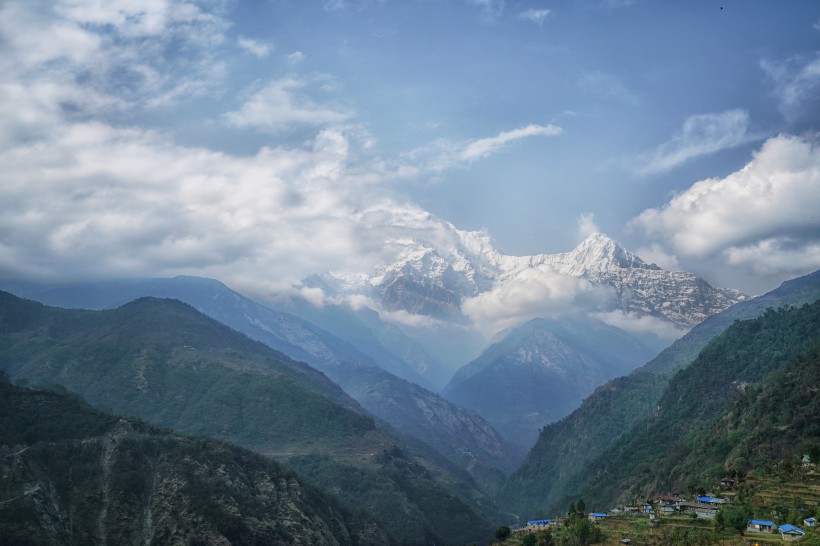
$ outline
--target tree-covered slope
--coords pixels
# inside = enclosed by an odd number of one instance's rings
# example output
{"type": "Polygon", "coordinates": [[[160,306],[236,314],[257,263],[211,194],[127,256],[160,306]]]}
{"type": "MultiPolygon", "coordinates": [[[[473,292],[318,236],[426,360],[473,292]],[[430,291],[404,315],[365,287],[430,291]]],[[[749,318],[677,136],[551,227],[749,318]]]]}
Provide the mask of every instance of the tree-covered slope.
{"type": "Polygon", "coordinates": [[[308,480],[324,489],[336,492],[346,505],[370,512],[398,542],[412,544],[432,538],[447,543],[458,543],[479,535],[489,523],[427,471],[433,464],[408,455],[401,445],[381,432],[371,418],[337,386],[320,373],[234,331],[177,301],[146,298],[109,311],[84,311],[50,308],[3,293],[0,297],[0,367],[15,379],[22,378],[33,384],[60,384],[86,398],[92,405],[143,418],[155,424],[181,431],[230,440],[286,462],[300,471],[305,460],[319,455],[332,463],[330,472],[304,474],[308,480]],[[418,489],[434,493],[428,498],[419,498],[418,489]],[[457,531],[449,525],[452,520],[461,526],[457,531]],[[448,525],[439,527],[443,517],[448,525]]]}
{"type": "Polygon", "coordinates": [[[499,495],[499,504],[524,516],[536,516],[553,507],[563,507],[565,499],[572,498],[577,490],[577,486],[589,472],[589,464],[641,421],[652,415],[672,375],[689,364],[712,338],[724,330],[736,320],[749,319],[759,316],[768,308],[809,303],[820,299],[820,271],[785,282],[775,290],[751,300],[739,303],[699,324],[645,365],[626,376],[609,381],[585,399],[579,407],[564,419],[543,428],[538,440],[522,465],[509,479],[499,495]]]}
{"type": "Polygon", "coordinates": [[[732,394],[727,407],[720,416],[699,429],[682,443],[685,447],[678,457],[663,457],[657,461],[652,473],[658,477],[657,487],[678,488],[683,484],[705,485],[714,483],[728,472],[742,476],[750,472],[765,474],[777,463],[785,463],[787,467],[804,454],[809,454],[812,461],[820,461],[820,343],[818,334],[812,347],[791,360],[786,367],[772,374],[754,385],[745,385],[732,394]]]}
{"type": "MultiPolygon", "coordinates": [[[[757,319],[736,322],[707,345],[691,365],[681,370],[673,377],[659,402],[655,413],[621,438],[594,461],[579,484],[577,493],[595,506],[605,506],[618,500],[641,498],[666,491],[682,489],[692,477],[688,471],[698,464],[705,468],[706,460],[696,461],[690,451],[694,436],[700,435],[703,443],[703,429],[723,417],[736,395],[748,389],[762,387],[791,361],[802,354],[808,354],[813,345],[820,340],[820,301],[797,308],[769,310],[757,319]]],[[[730,444],[722,445],[717,436],[708,440],[714,443],[711,447],[720,451],[730,444]]]]}
{"type": "Polygon", "coordinates": [[[223,442],[178,436],[131,419],[119,418],[94,410],[74,396],[13,386],[0,378],[0,535],[4,544],[44,544],[55,545],[90,544],[324,544],[331,545],[388,544],[389,538],[376,524],[343,508],[336,500],[308,486],[292,472],[261,456],[223,442]]]}

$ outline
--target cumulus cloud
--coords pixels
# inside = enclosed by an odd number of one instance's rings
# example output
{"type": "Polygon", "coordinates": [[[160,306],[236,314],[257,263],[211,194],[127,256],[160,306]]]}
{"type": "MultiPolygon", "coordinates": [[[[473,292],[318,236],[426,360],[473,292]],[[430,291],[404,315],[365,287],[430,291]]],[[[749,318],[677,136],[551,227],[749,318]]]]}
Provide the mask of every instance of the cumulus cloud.
{"type": "Polygon", "coordinates": [[[507,146],[519,140],[537,136],[548,137],[560,135],[563,131],[560,127],[550,124],[546,125],[530,124],[523,127],[507,131],[503,131],[494,136],[462,142],[455,142],[444,139],[440,139],[427,146],[413,151],[408,156],[411,161],[421,166],[420,168],[435,171],[468,166],[474,161],[488,157],[500,151],[507,146]]]}
{"type": "Polygon", "coordinates": [[[237,41],[238,45],[244,50],[259,58],[265,58],[270,54],[272,47],[270,44],[258,41],[240,36],[237,41]]]}
{"type": "Polygon", "coordinates": [[[745,167],[721,179],[707,179],[695,183],[687,190],[675,196],[663,207],[647,209],[630,223],[651,238],[660,241],[682,256],[701,258],[718,257],[723,263],[756,271],[765,271],[774,276],[808,271],[820,267],[820,257],[817,252],[820,235],[820,151],[815,141],[794,136],[782,135],[768,139],[745,167]]]}
{"type": "Polygon", "coordinates": [[[226,121],[237,127],[249,127],[268,132],[276,132],[300,125],[319,126],[342,123],[354,115],[352,111],[339,107],[322,104],[314,100],[305,92],[308,85],[306,81],[293,77],[289,77],[271,81],[261,89],[253,93],[237,110],[225,114],[226,121]]]}
{"type": "Polygon", "coordinates": [[[546,9],[529,9],[519,13],[519,18],[536,24],[540,26],[542,25],[547,16],[549,16],[552,10],[546,9]]]}
{"type": "Polygon", "coordinates": [[[750,121],[748,113],[739,109],[717,113],[702,114],[689,117],[684,123],[683,128],[667,142],[661,145],[653,152],[640,160],[639,173],[646,175],[669,171],[694,158],[705,155],[712,154],[725,149],[733,148],[752,141],[758,138],[750,132],[750,121]]]}
{"type": "Polygon", "coordinates": [[[64,0],[47,3],[8,2],[0,5],[0,33],[4,37],[0,49],[0,67],[6,92],[12,92],[19,86],[40,97],[38,113],[62,115],[68,109],[75,117],[105,114],[113,112],[125,115],[145,109],[164,106],[218,89],[224,78],[224,66],[211,57],[214,48],[223,42],[227,23],[215,15],[207,13],[191,2],[163,0],[151,2],[132,2],[120,1],[87,3],[64,0]]]}
{"type": "Polygon", "coordinates": [[[462,301],[462,310],[478,329],[488,337],[504,329],[515,326],[536,317],[545,317],[592,308],[606,301],[610,294],[607,289],[593,285],[584,279],[562,275],[549,266],[542,265],[523,270],[514,277],[488,291],[462,301]]]}
{"type": "Polygon", "coordinates": [[[255,153],[239,155],[179,144],[171,134],[140,127],[129,114],[171,100],[182,84],[190,86],[219,70],[212,47],[223,42],[227,23],[184,0],[81,2],[67,0],[44,3],[0,3],[0,165],[0,274],[11,277],[56,278],[192,274],[218,277],[237,286],[254,286],[256,293],[289,287],[311,273],[333,269],[356,271],[373,267],[384,245],[373,236],[362,239],[357,213],[375,201],[391,204],[380,184],[392,175],[379,165],[351,159],[372,140],[363,129],[352,123],[337,124],[353,115],[347,111],[325,107],[306,97],[306,83],[292,78],[274,81],[256,92],[234,116],[233,122],[251,124],[242,114],[258,113],[263,130],[300,122],[314,128],[299,144],[265,146],[255,153]]]}

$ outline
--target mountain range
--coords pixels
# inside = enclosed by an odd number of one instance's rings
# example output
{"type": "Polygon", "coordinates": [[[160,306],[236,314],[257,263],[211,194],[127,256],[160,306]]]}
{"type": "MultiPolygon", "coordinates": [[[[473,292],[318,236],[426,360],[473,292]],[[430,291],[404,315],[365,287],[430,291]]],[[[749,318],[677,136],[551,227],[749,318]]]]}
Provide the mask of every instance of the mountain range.
{"type": "Polygon", "coordinates": [[[521,274],[542,267],[547,267],[559,275],[586,280],[594,286],[606,288],[606,297],[597,310],[603,312],[615,310],[638,317],[652,316],[683,328],[687,328],[747,297],[737,290],[716,288],[692,273],[665,270],[654,264],[649,264],[605,234],[595,233],[589,236],[574,249],[565,253],[524,256],[505,255],[497,250],[489,237],[482,233],[465,231],[449,226],[445,244],[437,245],[430,241],[407,239],[395,241],[396,257],[393,262],[379,267],[370,275],[326,275],[327,283],[340,293],[359,293],[374,296],[384,309],[422,315],[458,319],[463,311],[462,302],[515,281],[521,274]]]}

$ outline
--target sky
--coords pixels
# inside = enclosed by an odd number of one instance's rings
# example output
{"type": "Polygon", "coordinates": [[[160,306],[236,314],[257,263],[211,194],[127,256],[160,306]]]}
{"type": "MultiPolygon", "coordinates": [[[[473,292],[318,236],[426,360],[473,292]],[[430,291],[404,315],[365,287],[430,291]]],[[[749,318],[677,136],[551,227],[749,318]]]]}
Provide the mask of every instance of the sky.
{"type": "Polygon", "coordinates": [[[368,271],[385,259],[385,241],[399,233],[422,235],[445,224],[486,233],[502,253],[520,255],[569,251],[592,231],[606,232],[649,262],[702,275],[710,283],[758,295],[785,280],[820,268],[820,6],[815,0],[736,0],[675,2],[636,0],[10,0],[0,3],[0,278],[74,280],[189,274],[213,277],[247,291],[269,294],[291,288],[313,272],[368,271]]]}

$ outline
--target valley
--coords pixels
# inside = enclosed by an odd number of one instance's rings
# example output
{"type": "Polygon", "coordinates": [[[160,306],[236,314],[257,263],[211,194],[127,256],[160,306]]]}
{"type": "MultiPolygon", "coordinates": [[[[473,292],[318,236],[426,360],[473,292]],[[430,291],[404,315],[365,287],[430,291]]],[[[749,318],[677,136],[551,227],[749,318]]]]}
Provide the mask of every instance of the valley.
{"type": "MultiPolygon", "coordinates": [[[[753,483],[770,483],[771,469],[792,457],[796,449],[810,449],[820,432],[812,429],[816,406],[805,406],[803,420],[768,424],[769,429],[720,431],[718,422],[733,418],[739,427],[770,400],[787,400],[789,391],[811,384],[818,355],[809,351],[820,327],[813,307],[771,310],[820,300],[820,273],[790,281],[769,294],[742,301],[699,324],[654,358],[653,339],[634,335],[591,316],[534,319],[499,336],[480,357],[462,368],[440,395],[406,378],[436,363],[430,356],[407,360],[426,353],[410,336],[370,316],[335,306],[321,322],[346,321],[348,326],[333,333],[300,316],[256,303],[214,280],[186,277],[50,286],[19,282],[2,286],[65,307],[49,307],[2,292],[0,311],[0,366],[13,382],[74,393],[108,414],[125,414],[174,431],[236,443],[287,466],[300,480],[338,499],[339,506],[372,522],[366,543],[417,544],[459,544],[486,540],[499,522],[511,525],[560,511],[572,498],[585,498],[588,506],[602,511],[661,494],[706,486],[730,471],[753,483]],[[720,417],[737,384],[758,394],[729,416],[720,417]],[[785,374],[774,392],[753,390],[765,379],[785,374]],[[779,370],[801,358],[801,380],[779,370]],[[751,437],[763,450],[740,442],[751,437]],[[756,322],[734,322],[760,316],[756,322]]],[[[636,519],[624,525],[616,518],[600,524],[603,540],[640,528],[644,542],[671,540],[672,527],[663,532],[636,519]]],[[[7,486],[9,506],[40,495],[42,482],[27,478],[7,486]]],[[[12,460],[41,444],[3,442],[12,460]]],[[[754,510],[764,513],[772,501],[759,494],[754,510]]],[[[267,536],[250,526],[245,538],[267,536]]],[[[810,485],[801,502],[810,502],[815,488],[810,485]]],[[[64,495],[54,502],[77,503],[64,495]]]]}

